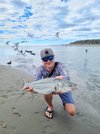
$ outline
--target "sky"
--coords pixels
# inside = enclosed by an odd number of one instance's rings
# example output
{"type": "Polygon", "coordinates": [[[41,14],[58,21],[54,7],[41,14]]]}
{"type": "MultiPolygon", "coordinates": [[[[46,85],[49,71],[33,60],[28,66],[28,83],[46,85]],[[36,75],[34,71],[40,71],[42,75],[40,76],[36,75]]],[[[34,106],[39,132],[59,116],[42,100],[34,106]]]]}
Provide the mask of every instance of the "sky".
{"type": "Polygon", "coordinates": [[[8,41],[13,42],[15,43],[19,41],[19,42],[24,41],[23,43],[26,44],[28,43],[33,44],[66,44],[77,40],[92,39],[100,39],[100,0],[0,0],[0,43],[2,44],[8,41]]]}

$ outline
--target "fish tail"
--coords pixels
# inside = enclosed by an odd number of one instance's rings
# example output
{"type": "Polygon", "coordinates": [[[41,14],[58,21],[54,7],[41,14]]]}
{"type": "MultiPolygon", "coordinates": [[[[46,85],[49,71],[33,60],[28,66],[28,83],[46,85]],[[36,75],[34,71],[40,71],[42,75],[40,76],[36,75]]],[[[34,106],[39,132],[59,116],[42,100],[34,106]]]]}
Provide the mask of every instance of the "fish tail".
{"type": "Polygon", "coordinates": [[[22,88],[23,90],[26,86],[26,82],[23,78],[23,84],[22,88]]]}

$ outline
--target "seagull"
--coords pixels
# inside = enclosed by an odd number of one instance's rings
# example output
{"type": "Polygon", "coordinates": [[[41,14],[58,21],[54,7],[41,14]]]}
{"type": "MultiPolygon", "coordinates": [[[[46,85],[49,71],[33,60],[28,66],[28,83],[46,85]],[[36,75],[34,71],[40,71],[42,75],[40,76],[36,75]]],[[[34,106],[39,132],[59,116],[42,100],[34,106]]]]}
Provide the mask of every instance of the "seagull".
{"type": "Polygon", "coordinates": [[[85,52],[87,53],[88,51],[86,48],[85,52]]]}
{"type": "Polygon", "coordinates": [[[29,53],[33,53],[32,52],[31,50],[25,50],[25,52],[29,53]]]}
{"type": "Polygon", "coordinates": [[[24,56],[25,56],[26,50],[24,53],[23,50],[18,51],[24,56]]]}
{"type": "Polygon", "coordinates": [[[29,37],[33,38],[34,34],[32,34],[28,33],[28,37],[29,37]]]}
{"type": "Polygon", "coordinates": [[[32,52],[29,54],[34,55],[36,54],[32,52]]]}
{"type": "Polygon", "coordinates": [[[11,59],[9,62],[6,63],[9,65],[13,64],[12,63],[11,59]]]}
{"type": "Polygon", "coordinates": [[[15,46],[18,46],[20,42],[18,42],[13,44],[15,44],[15,46]]]}
{"type": "Polygon", "coordinates": [[[59,33],[61,32],[57,32],[56,35],[57,38],[59,38],[59,33]]]}
{"type": "Polygon", "coordinates": [[[35,55],[35,53],[33,51],[29,50],[25,50],[25,52],[32,54],[30,55],[35,55]]]}
{"type": "Polygon", "coordinates": [[[25,40],[21,41],[21,43],[27,42],[28,41],[23,41],[25,40]]]}
{"type": "Polygon", "coordinates": [[[10,45],[9,44],[10,41],[7,41],[6,44],[6,45],[10,45]]]}
{"type": "Polygon", "coordinates": [[[14,48],[18,49],[18,46],[20,42],[14,43],[15,45],[11,47],[14,48]]]}

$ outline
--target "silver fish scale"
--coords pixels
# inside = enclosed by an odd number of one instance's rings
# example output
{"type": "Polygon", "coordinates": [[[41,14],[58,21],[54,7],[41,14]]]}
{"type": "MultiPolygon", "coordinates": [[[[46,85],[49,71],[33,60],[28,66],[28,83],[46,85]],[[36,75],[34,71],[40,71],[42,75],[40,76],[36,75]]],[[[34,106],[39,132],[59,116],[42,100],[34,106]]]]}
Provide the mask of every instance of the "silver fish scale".
{"type": "Polygon", "coordinates": [[[75,84],[73,83],[68,80],[61,80],[53,78],[44,78],[46,79],[37,80],[39,81],[34,81],[29,83],[25,83],[24,88],[30,86],[28,87],[32,87],[34,91],[38,92],[36,93],[45,94],[49,94],[55,91],[55,90],[58,91],[67,92],[71,90],[71,87],[75,84]]]}

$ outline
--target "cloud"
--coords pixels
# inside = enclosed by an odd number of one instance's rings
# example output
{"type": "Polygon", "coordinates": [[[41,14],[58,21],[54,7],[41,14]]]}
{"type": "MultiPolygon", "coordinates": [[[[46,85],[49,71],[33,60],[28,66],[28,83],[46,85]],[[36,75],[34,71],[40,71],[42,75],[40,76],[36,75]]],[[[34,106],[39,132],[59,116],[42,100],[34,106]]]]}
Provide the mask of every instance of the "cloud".
{"type": "Polygon", "coordinates": [[[100,5],[98,0],[80,0],[82,1],[76,0],[27,0],[0,0],[0,39],[10,39],[8,40],[15,39],[20,40],[24,38],[28,40],[52,40],[57,39],[56,34],[58,31],[59,33],[59,38],[62,40],[69,40],[73,39],[74,40],[84,38],[84,39],[89,38],[99,38],[100,20],[100,5]],[[34,34],[34,38],[30,38],[27,36],[29,32],[32,36],[34,34]]]}

